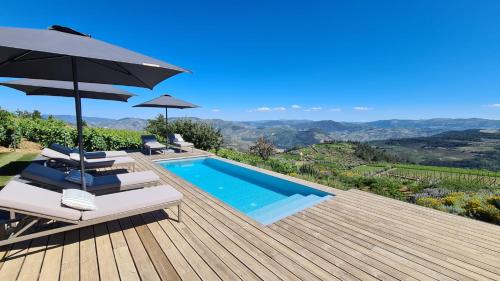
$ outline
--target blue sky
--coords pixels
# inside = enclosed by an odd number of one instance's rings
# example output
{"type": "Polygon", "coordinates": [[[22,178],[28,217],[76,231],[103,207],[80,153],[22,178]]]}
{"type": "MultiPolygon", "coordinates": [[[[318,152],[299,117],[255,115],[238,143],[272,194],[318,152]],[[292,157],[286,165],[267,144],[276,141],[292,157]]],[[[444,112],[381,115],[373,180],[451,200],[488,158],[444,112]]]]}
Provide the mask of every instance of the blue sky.
{"type": "MultiPolygon", "coordinates": [[[[100,1],[6,1],[0,10],[0,26],[45,28],[53,24],[66,25],[99,39],[137,51],[192,70],[193,74],[182,74],[163,82],[152,91],[138,88],[126,88],[139,95],[126,103],[99,101],[84,101],[83,115],[117,118],[128,117],[150,118],[161,110],[130,108],[135,104],[166,93],[203,106],[192,110],[171,110],[171,116],[192,116],[233,120],[284,119],[302,119],[350,121],[363,121],[394,118],[417,119],[436,117],[476,117],[500,119],[500,1],[492,1],[238,1],[118,1],[100,1]]],[[[66,98],[28,97],[7,89],[0,89],[0,106],[9,109],[38,109],[45,113],[58,114],[73,114],[73,100],[66,98]]]]}

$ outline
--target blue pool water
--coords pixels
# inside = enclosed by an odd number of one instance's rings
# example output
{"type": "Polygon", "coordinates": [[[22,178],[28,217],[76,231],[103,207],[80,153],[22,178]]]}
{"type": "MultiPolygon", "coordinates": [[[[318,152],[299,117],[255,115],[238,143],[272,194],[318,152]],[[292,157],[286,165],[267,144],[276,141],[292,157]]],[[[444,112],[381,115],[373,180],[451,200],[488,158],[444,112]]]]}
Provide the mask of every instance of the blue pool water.
{"type": "Polygon", "coordinates": [[[176,160],[160,162],[161,166],[210,194],[263,224],[269,224],[320,202],[330,197],[331,194],[299,184],[227,162],[211,158],[196,158],[192,159],[176,160]]]}

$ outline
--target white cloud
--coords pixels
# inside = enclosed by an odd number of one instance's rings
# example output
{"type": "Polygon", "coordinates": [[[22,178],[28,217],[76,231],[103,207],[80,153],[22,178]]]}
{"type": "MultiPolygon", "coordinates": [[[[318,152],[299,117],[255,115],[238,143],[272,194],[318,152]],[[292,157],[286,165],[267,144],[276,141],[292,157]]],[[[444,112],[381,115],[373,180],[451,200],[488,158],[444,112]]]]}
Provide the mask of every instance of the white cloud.
{"type": "Polygon", "coordinates": [[[317,111],[322,110],[322,107],[312,107],[311,110],[313,111],[317,111]]]}
{"type": "Polygon", "coordinates": [[[330,111],[335,112],[340,112],[343,110],[340,108],[331,108],[330,111]]]}
{"type": "Polygon", "coordinates": [[[295,105],[297,104],[293,105],[290,107],[293,109],[299,109],[302,107],[299,105],[295,105]]]}
{"type": "Polygon", "coordinates": [[[372,110],[371,108],[362,106],[357,106],[353,108],[355,111],[365,111],[372,110]]]}
{"type": "Polygon", "coordinates": [[[220,109],[212,109],[212,112],[220,112],[220,109]]]}
{"type": "Polygon", "coordinates": [[[268,107],[260,107],[256,109],[256,111],[263,112],[267,112],[272,111],[272,109],[268,107]]]}
{"type": "Polygon", "coordinates": [[[495,104],[490,104],[486,106],[492,108],[496,108],[500,109],[500,103],[493,103],[495,104]]]}
{"type": "Polygon", "coordinates": [[[276,107],[272,109],[275,111],[286,111],[286,108],[284,107],[276,107]]]}

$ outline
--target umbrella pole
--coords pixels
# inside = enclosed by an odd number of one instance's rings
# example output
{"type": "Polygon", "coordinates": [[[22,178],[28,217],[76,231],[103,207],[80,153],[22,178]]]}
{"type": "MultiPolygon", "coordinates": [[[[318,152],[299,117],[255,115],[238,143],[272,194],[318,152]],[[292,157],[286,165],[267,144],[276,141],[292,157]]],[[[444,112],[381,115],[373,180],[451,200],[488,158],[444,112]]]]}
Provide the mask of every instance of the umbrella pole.
{"type": "Polygon", "coordinates": [[[168,142],[169,133],[168,130],[168,108],[165,108],[165,117],[166,129],[165,133],[166,131],[166,141],[168,142]]]}
{"type": "Polygon", "coordinates": [[[81,104],[81,99],[78,87],[77,63],[75,57],[71,58],[72,63],[72,67],[73,81],[75,101],[76,115],[77,130],[80,161],[81,181],[82,190],[86,191],[85,170],[84,154],[83,141],[83,136],[81,104]]]}

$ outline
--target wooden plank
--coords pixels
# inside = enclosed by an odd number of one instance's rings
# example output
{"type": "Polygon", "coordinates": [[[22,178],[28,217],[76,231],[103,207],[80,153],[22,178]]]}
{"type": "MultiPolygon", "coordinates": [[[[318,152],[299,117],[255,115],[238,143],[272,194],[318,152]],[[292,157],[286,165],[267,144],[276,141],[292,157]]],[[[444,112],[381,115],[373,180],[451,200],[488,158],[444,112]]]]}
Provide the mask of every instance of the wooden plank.
{"type": "Polygon", "coordinates": [[[162,280],[181,280],[179,276],[173,267],[171,263],[163,252],[152,234],[149,229],[145,224],[141,216],[134,216],[130,218],[149,256],[159,275],[162,280]]]}
{"type": "MultiPolygon", "coordinates": [[[[231,270],[241,279],[248,280],[261,280],[255,273],[236,257],[232,253],[228,251],[219,243],[220,241],[214,239],[188,216],[187,215],[183,217],[183,224],[171,224],[185,237],[190,237],[185,240],[194,241],[198,241],[193,243],[193,248],[197,249],[200,248],[204,248],[209,250],[231,270]]],[[[167,211],[170,215],[171,215],[171,211],[167,211]]],[[[216,273],[220,273],[218,269],[216,273]]],[[[223,276],[220,277],[224,279],[223,276]]]]}
{"type": "Polygon", "coordinates": [[[60,276],[61,280],[79,280],[80,276],[79,242],[79,230],[77,229],[63,233],[65,234],[63,251],[60,276]]]}
{"type": "Polygon", "coordinates": [[[197,258],[193,256],[188,256],[180,252],[178,248],[176,248],[180,246],[174,244],[174,242],[169,238],[172,234],[163,230],[160,226],[159,223],[153,215],[154,214],[144,214],[143,217],[144,220],[147,224],[151,232],[155,238],[158,242],[164,253],[172,263],[172,264],[176,269],[181,279],[186,280],[201,280],[195,269],[189,264],[188,259],[192,258],[195,259],[197,258]]]}
{"type": "Polygon", "coordinates": [[[44,258],[40,272],[39,281],[46,281],[59,280],[63,251],[64,233],[59,233],[50,236],[48,242],[44,258]]]}
{"type": "MultiPolygon", "coordinates": [[[[412,260],[417,260],[422,264],[429,268],[433,269],[437,272],[445,272],[447,276],[458,279],[463,280],[467,279],[472,280],[478,278],[477,274],[463,270],[460,268],[448,262],[430,255],[420,248],[413,248],[411,247],[393,240],[393,237],[386,237],[377,233],[377,232],[370,229],[366,229],[355,220],[343,217],[335,213],[330,213],[327,215],[315,211],[313,207],[310,211],[315,213],[315,217],[308,216],[305,214],[306,218],[313,219],[323,224],[325,220],[335,222],[335,224],[344,226],[346,228],[351,229],[357,233],[373,239],[378,242],[380,242],[382,247],[387,247],[398,252],[400,255],[412,260]]],[[[328,222],[324,227],[329,226],[328,222]]]]}
{"type": "Polygon", "coordinates": [[[97,252],[97,258],[99,269],[99,276],[101,280],[109,280],[111,281],[116,280],[120,280],[120,278],[113,251],[113,247],[112,247],[106,224],[99,224],[94,226],[95,240],[97,252]]]}
{"type": "Polygon", "coordinates": [[[372,203],[376,203],[381,209],[390,208],[390,209],[395,208],[399,210],[398,214],[402,214],[417,215],[420,219],[427,223],[436,225],[443,229],[456,230],[460,230],[460,225],[466,224],[470,227],[461,230],[462,234],[474,235],[495,243],[500,243],[500,236],[498,233],[500,227],[495,225],[468,218],[450,214],[448,213],[396,200],[379,196],[367,192],[353,191],[350,193],[348,198],[354,198],[372,203]]]}
{"type": "Polygon", "coordinates": [[[494,256],[498,256],[500,250],[497,249],[500,242],[493,245],[491,243],[479,237],[472,236],[466,233],[462,233],[459,229],[448,229],[441,227],[439,223],[436,222],[432,223],[426,223],[423,218],[409,214],[399,212],[398,209],[387,208],[382,205],[373,203],[368,201],[359,201],[345,196],[337,199],[340,202],[345,202],[348,204],[361,205],[359,209],[365,209],[371,212],[382,215],[385,219],[392,219],[406,223],[410,225],[418,226],[420,230],[419,232],[438,237],[448,237],[448,239],[453,239],[459,243],[468,247],[476,249],[494,256]]]}
{"type": "Polygon", "coordinates": [[[41,237],[33,240],[22,268],[17,279],[24,281],[38,280],[47,245],[48,241],[48,237],[41,237]]]}
{"type": "Polygon", "coordinates": [[[96,247],[94,238],[94,234],[93,227],[89,226],[89,227],[80,228],[80,280],[87,280],[91,281],[95,280],[99,280],[99,270],[97,262],[97,258],[96,247]]]}
{"type": "Polygon", "coordinates": [[[120,219],[119,222],[131,253],[133,259],[136,266],[135,267],[138,271],[139,275],[142,280],[161,280],[154,266],[149,257],[147,252],[142,243],[135,229],[129,219],[120,219]]]}
{"type": "Polygon", "coordinates": [[[107,223],[109,234],[111,241],[116,264],[119,274],[121,280],[129,280],[133,281],[140,280],[137,270],[128,246],[119,224],[118,221],[113,221],[107,223]]]}
{"type": "MultiPolygon", "coordinates": [[[[453,258],[459,261],[459,265],[474,271],[476,269],[471,267],[468,268],[467,264],[490,271],[496,274],[500,274],[500,270],[498,267],[500,264],[500,259],[479,253],[470,249],[465,246],[460,247],[460,245],[454,244],[448,244],[449,236],[444,236],[448,239],[440,239],[436,241],[422,235],[423,230],[415,226],[415,233],[407,230],[414,227],[403,222],[387,222],[387,218],[382,218],[373,212],[364,211],[359,208],[351,208],[351,206],[336,202],[336,207],[341,206],[344,208],[334,208],[337,212],[342,213],[370,225],[373,228],[389,236],[397,237],[406,241],[425,248],[453,258]],[[461,264],[465,262],[466,264],[461,264]]],[[[324,205],[318,207],[318,211],[323,209],[326,214],[334,209],[324,205]]]]}
{"type": "Polygon", "coordinates": [[[4,281],[15,280],[17,279],[19,273],[22,266],[29,247],[31,241],[22,241],[24,242],[15,243],[7,254],[4,258],[5,260],[3,265],[0,271],[0,280],[4,281]]]}

